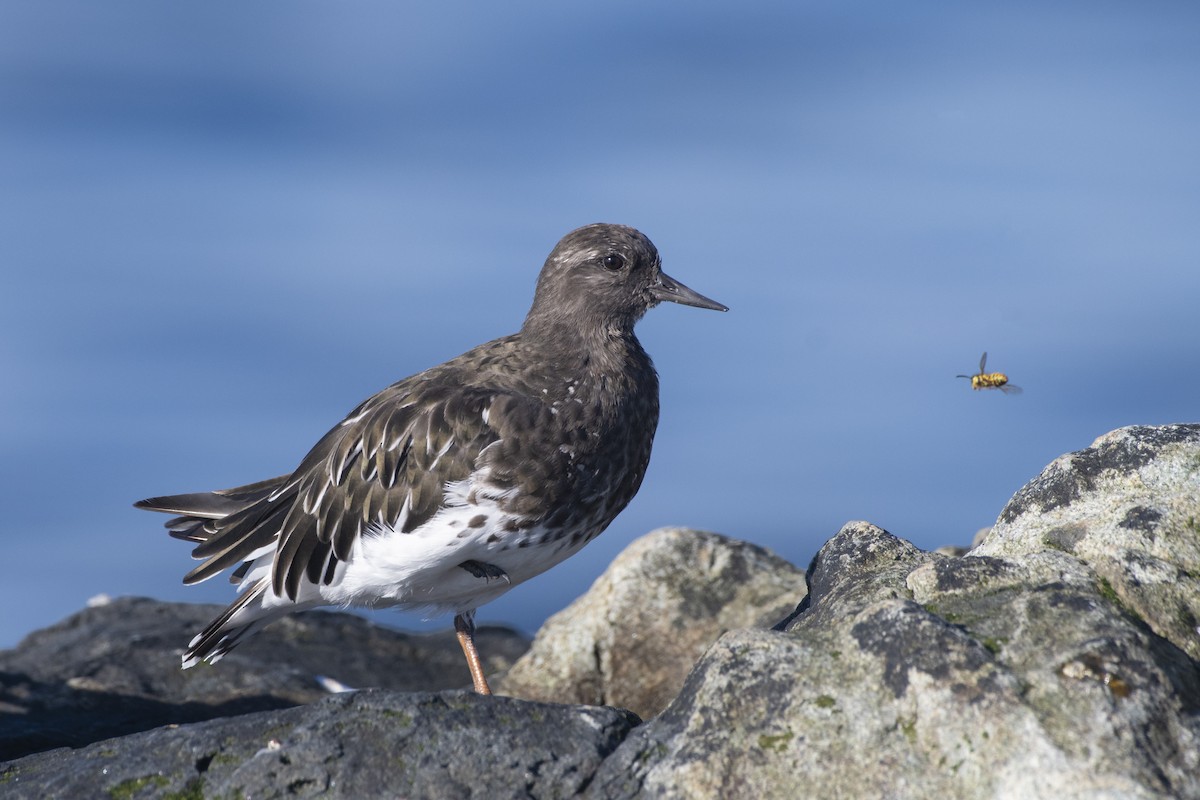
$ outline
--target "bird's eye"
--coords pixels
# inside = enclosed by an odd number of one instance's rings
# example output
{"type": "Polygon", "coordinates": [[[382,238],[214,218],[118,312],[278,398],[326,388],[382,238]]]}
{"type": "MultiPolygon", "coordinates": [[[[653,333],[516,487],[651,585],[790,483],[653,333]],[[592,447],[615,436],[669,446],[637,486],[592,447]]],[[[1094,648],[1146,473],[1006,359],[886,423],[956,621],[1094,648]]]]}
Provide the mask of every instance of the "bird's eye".
{"type": "Polygon", "coordinates": [[[605,268],[609,270],[615,271],[623,268],[626,263],[624,257],[619,254],[611,253],[603,257],[602,262],[605,268]]]}

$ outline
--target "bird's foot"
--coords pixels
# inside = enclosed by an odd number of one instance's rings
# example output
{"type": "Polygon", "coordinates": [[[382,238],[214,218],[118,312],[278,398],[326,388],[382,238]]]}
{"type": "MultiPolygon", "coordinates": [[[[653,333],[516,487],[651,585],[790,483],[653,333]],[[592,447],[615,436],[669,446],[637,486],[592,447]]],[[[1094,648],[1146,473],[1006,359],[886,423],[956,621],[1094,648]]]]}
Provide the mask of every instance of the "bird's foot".
{"type": "Polygon", "coordinates": [[[488,581],[495,579],[501,579],[508,583],[509,579],[507,573],[502,569],[494,565],[474,560],[467,560],[458,565],[459,566],[477,578],[482,578],[488,581]]]}

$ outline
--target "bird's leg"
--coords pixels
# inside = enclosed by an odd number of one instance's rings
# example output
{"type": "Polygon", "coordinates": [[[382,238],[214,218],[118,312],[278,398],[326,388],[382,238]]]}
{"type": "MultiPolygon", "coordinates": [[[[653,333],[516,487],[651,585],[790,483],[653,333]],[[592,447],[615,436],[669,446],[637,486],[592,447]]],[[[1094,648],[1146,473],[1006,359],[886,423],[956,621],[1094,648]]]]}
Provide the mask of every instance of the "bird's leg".
{"type": "Polygon", "coordinates": [[[482,662],[474,641],[474,610],[455,615],[454,624],[457,637],[466,658],[476,692],[482,695],[491,695],[492,693],[484,674],[482,662]]]}

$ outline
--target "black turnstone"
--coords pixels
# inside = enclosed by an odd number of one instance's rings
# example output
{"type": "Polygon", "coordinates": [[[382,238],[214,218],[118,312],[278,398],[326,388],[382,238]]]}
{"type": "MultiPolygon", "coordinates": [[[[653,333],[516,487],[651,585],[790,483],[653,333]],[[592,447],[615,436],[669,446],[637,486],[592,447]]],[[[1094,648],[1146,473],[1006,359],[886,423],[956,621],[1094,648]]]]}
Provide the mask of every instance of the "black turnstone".
{"type": "Polygon", "coordinates": [[[287,475],[231,489],[146,499],[135,506],[180,515],[165,524],[172,536],[196,543],[192,556],[203,562],[184,577],[186,585],[203,581],[237,565],[231,577],[242,595],[191,641],[182,659],[185,669],[203,660],[215,662],[253,631],[288,612],[320,606],[357,606],[450,611],[478,693],[490,694],[473,638],[475,609],[571,556],[604,530],[637,492],[648,464],[659,414],[658,379],[651,361],[633,332],[636,321],[662,300],[722,311],[727,309],[663,274],[656,247],[641,232],[621,225],[595,224],[570,232],[554,247],[539,276],[533,304],[519,333],[483,344],[443,364],[393,384],[359,405],[313,447],[296,469],[287,475]]]}

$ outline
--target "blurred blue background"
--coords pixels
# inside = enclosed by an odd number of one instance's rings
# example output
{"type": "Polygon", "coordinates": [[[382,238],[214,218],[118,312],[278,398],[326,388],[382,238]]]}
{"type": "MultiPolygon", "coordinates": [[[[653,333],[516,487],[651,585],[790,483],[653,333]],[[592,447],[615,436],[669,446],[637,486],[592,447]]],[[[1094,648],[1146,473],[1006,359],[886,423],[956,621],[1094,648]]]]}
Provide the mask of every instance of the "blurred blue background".
{"type": "MultiPolygon", "coordinates": [[[[597,220],[633,224],[657,242],[669,274],[732,308],[726,315],[667,305],[652,312],[638,329],[662,376],[663,419],[642,493],[604,535],[577,557],[480,611],[480,623],[509,622],[531,632],[580,593],[632,539],[660,525],[691,525],[762,544],[802,566],[846,520],[867,519],[925,548],[966,543],[1050,460],[1122,425],[1198,421],[1200,316],[1200,5],[1193,3],[692,3],[679,8],[643,3],[140,2],[82,0],[0,4],[0,475],[4,555],[0,648],[78,609],[97,592],[228,603],[234,591],[223,579],[185,589],[189,548],[129,504],[144,496],[232,486],[285,472],[349,409],[382,386],[520,327],[543,258],[566,231],[597,220]],[[956,374],[974,372],[982,351],[1026,393],[973,392],[956,374]]],[[[420,618],[385,611],[387,623],[420,628],[420,618]]]]}

